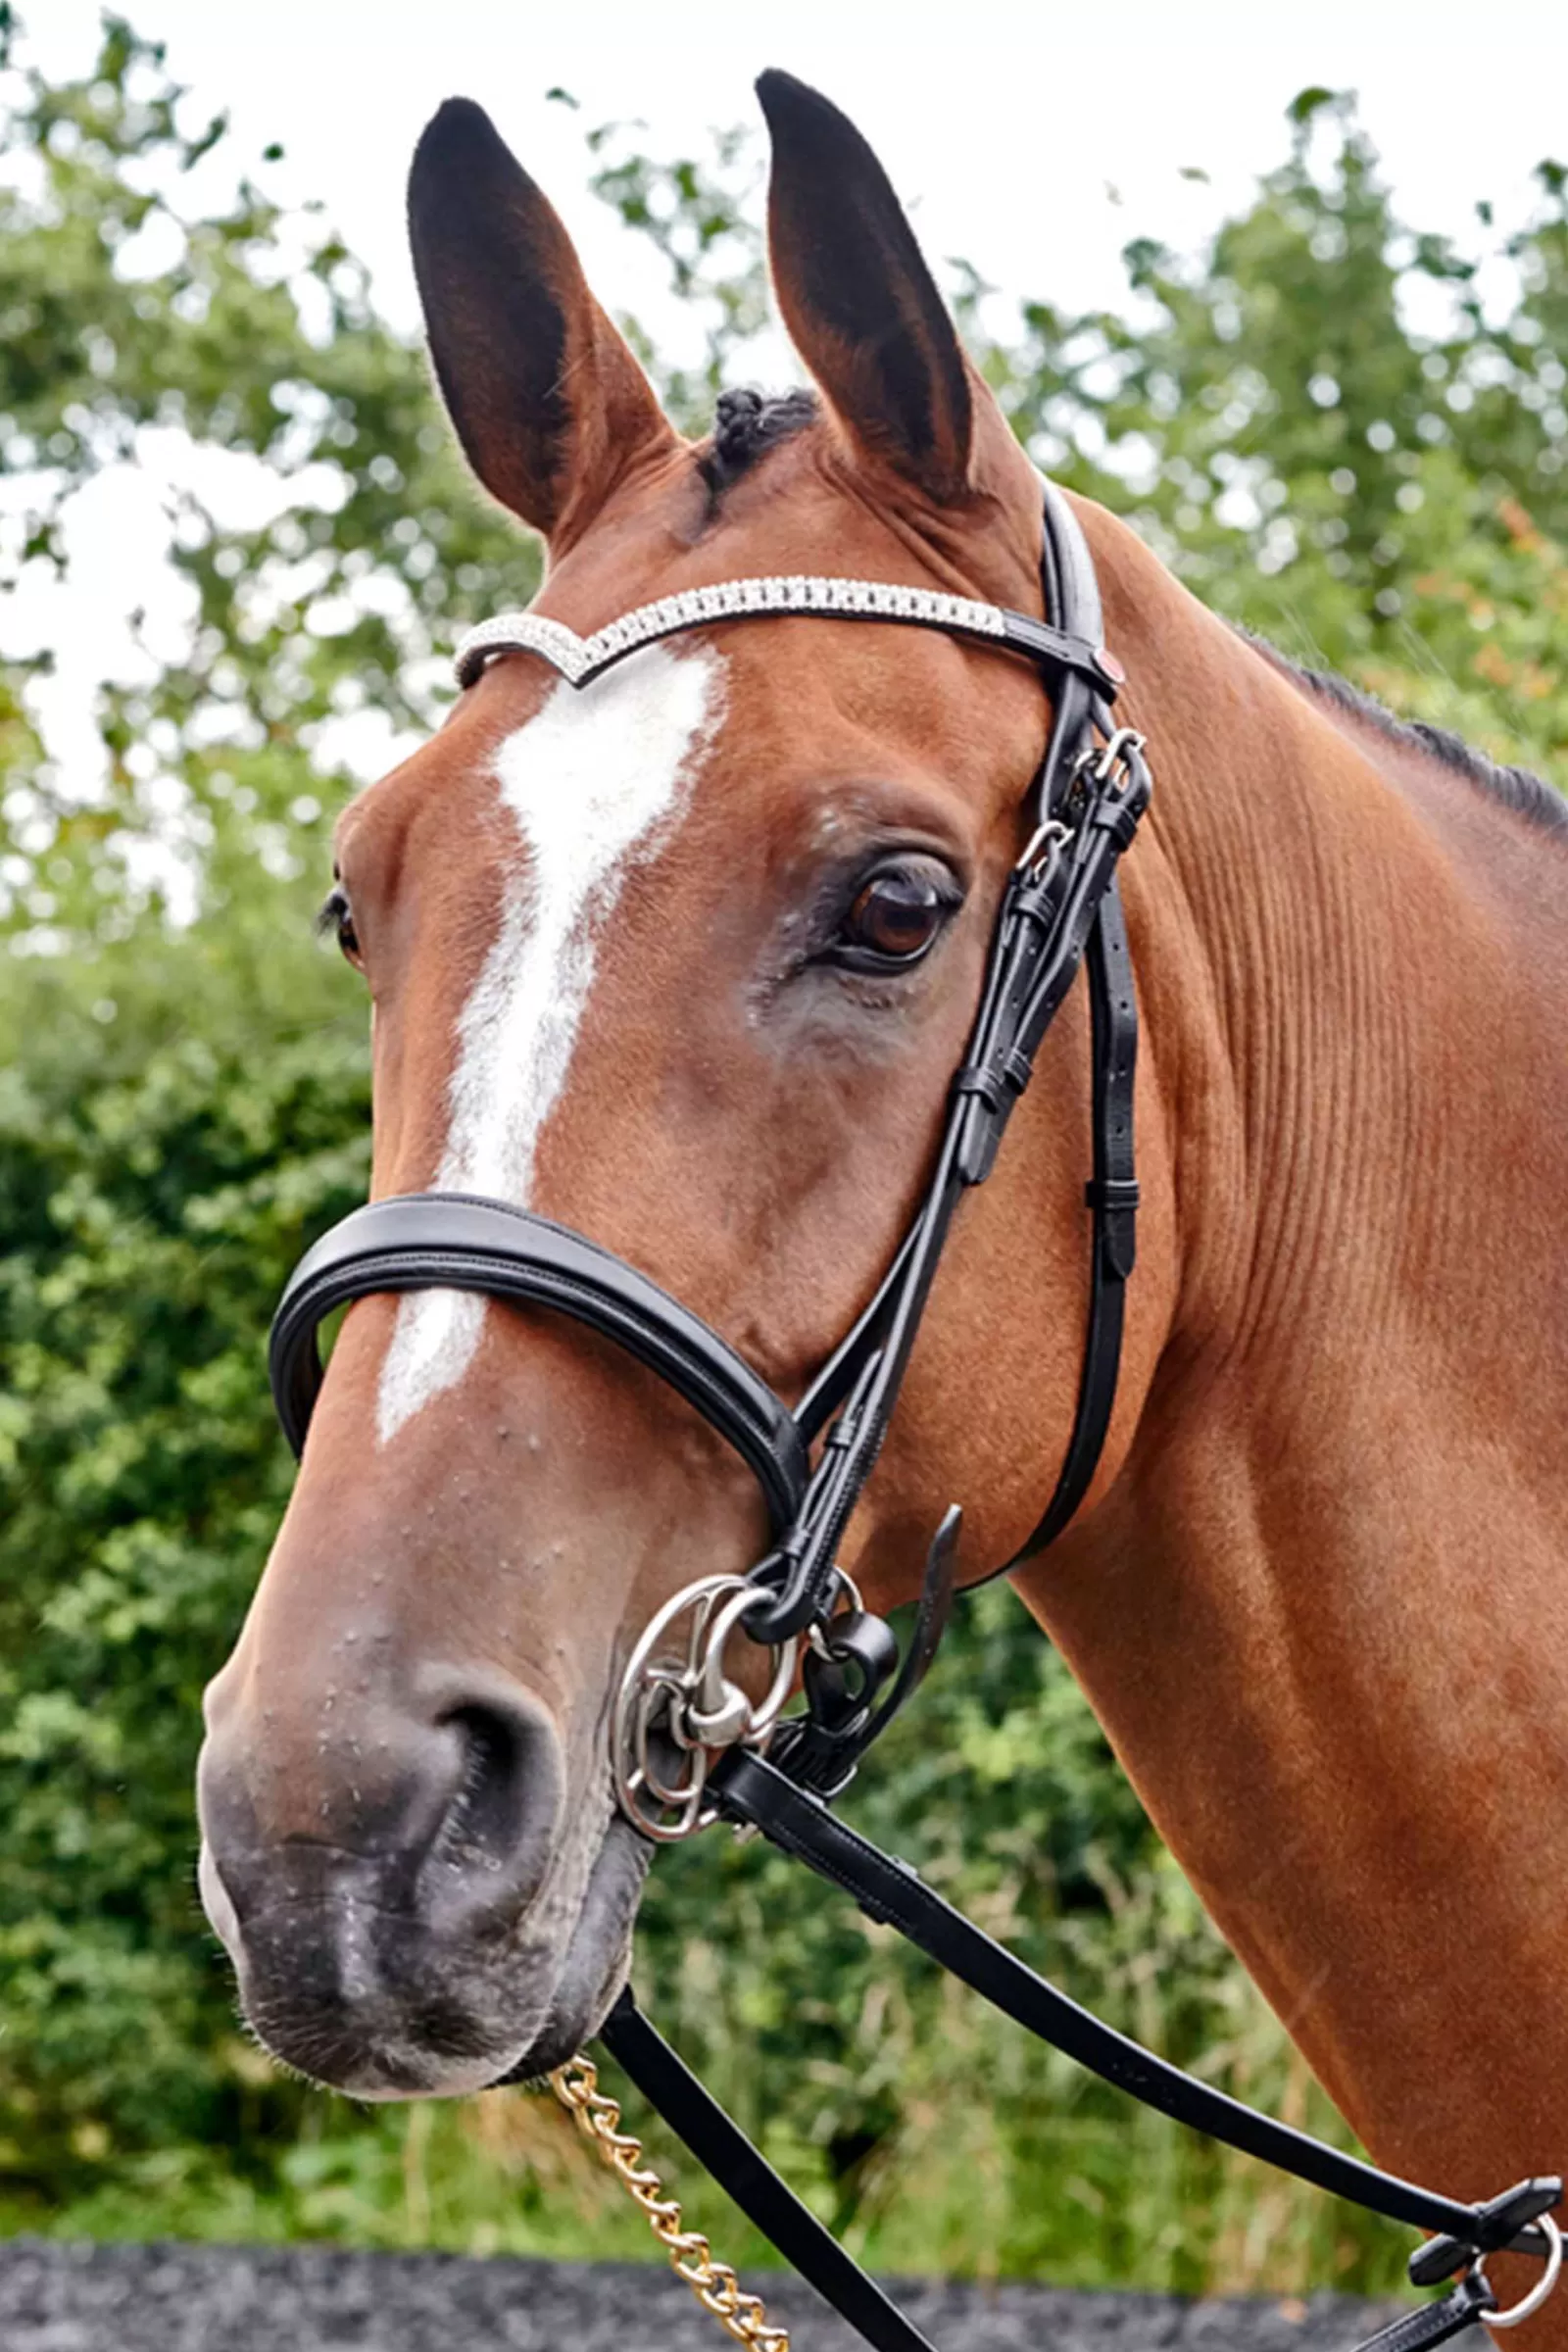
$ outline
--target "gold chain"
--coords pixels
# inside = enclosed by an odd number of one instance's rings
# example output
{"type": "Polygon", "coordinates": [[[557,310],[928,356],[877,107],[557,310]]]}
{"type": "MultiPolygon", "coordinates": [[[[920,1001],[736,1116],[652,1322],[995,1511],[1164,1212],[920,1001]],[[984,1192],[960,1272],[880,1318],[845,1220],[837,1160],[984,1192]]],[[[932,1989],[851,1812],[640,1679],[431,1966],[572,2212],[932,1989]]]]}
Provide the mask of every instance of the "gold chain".
{"type": "Polygon", "coordinates": [[[617,2176],[647,2219],[675,2271],[706,2310],[718,2320],[732,2339],[756,2352],[791,2352],[788,2330],[768,2323],[762,2300],[742,2290],[733,2269],[714,2257],[706,2236],[684,2227],[679,2201],[666,2193],[659,2176],[647,2162],[640,2139],[622,2129],[619,2104],[600,2089],[596,2066],[581,2052],[548,2076],[551,2088],[605,2163],[617,2176]]]}

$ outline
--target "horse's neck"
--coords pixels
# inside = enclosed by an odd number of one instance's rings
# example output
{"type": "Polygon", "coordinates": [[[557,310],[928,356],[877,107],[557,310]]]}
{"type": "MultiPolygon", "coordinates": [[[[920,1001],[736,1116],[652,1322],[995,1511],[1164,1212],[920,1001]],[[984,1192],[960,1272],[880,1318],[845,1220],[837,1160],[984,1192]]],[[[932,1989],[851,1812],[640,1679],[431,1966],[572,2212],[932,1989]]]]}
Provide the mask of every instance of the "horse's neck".
{"type": "Polygon", "coordinates": [[[1148,581],[1120,635],[1181,687],[1146,696],[1157,803],[1126,880],[1148,1052],[1170,1133],[1181,1258],[1176,1318],[1122,1476],[1099,1511],[1027,1578],[1026,1596],[1068,1653],[1157,1822],[1294,2034],[1376,2150],[1467,2192],[1568,2162],[1568,2030],[1557,1995],[1568,1908],[1568,1838],[1537,1839],[1568,1798],[1568,1452],[1560,1437],[1568,1401],[1568,1082],[1557,1037],[1565,960],[1562,931],[1508,869],[1564,856],[1479,796],[1450,819],[1438,785],[1430,808],[1266,662],[1161,583],[1169,608],[1152,614],[1148,581]],[[1496,828],[1497,858],[1466,863],[1472,821],[1496,828]],[[1500,1957],[1508,1961],[1511,2017],[1494,2008],[1500,1957]]]}

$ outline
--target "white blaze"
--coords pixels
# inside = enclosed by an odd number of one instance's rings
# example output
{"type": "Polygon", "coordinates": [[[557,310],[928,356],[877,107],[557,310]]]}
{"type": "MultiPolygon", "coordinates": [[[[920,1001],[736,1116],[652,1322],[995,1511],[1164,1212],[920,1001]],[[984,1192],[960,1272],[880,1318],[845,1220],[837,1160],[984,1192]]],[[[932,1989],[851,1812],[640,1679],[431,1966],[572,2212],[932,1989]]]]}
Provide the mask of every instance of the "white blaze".
{"type": "MultiPolygon", "coordinates": [[[[643,651],[584,691],[562,682],[535,715],[502,744],[494,761],[501,803],[515,827],[520,851],[507,881],[499,933],[457,1024],[458,1054],[449,1089],[450,1123],[435,1187],[527,1203],[541,1132],[563,1092],[595,973],[599,936],[617,900],[627,867],[659,850],[683,811],[696,769],[722,714],[722,663],[705,648],[643,651]]],[[[382,1445],[431,1398],[461,1380],[475,1352],[488,1302],[479,1294],[434,1290],[404,1297],[378,1385],[377,1425],[382,1445]]]]}

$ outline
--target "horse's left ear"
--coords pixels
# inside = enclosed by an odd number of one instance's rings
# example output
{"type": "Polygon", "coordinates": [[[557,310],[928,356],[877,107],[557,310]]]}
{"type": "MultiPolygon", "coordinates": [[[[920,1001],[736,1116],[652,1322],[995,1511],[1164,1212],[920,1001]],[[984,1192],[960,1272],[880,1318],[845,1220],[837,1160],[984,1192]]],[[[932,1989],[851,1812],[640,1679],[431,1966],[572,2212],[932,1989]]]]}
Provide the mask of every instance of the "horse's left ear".
{"type": "Polygon", "coordinates": [[[756,87],[770,132],[769,252],[775,285],[786,327],[840,420],[863,454],[890,464],[939,502],[959,496],[968,483],[974,420],[969,372],[957,333],[883,168],[856,126],[822,95],[776,69],[760,75],[756,87]]]}

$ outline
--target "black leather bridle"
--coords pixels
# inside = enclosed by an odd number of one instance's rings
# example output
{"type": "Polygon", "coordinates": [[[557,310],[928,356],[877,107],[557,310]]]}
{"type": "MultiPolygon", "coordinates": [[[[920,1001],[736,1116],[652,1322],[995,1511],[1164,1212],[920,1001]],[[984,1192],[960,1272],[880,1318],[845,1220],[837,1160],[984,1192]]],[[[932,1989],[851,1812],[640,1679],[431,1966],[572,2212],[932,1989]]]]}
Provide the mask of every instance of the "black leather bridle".
{"type": "Polygon", "coordinates": [[[1044,594],[1058,625],[1008,612],[1004,649],[1036,662],[1054,691],[1051,732],[1035,784],[1029,845],[1007,883],[969,1052],[956,1079],[934,1171],[920,1208],[878,1292],[793,1412],[713,1330],[636,1269],[571,1230],[506,1202],[435,1192],[387,1199],[353,1211],[311,1249],[288,1283],[271,1329],[270,1381],[285,1435],[299,1452],[322,1378],[315,1334],[332,1309],[372,1293],[453,1287],[568,1314],[620,1345],[668,1381],[735,1448],[760,1480],[768,1506],[773,1548],[752,1573],[758,1595],[745,1626],[754,1641],[777,1645],[833,1614],[836,1551],[846,1521],[876,1460],[958,1198],[987,1176],[1043,1037],[1088,950],[1094,1026],[1095,1171],[1087,1193],[1093,1220],[1089,1325],[1077,1413],[1054,1492],[1020,1559],[1051,1542],[1077,1510],[1100,1457],[1117,1386],[1125,1287],[1135,1256],[1133,1120],[1137,1013],[1115,868],[1148,803],[1150,785],[1139,737],[1113,727],[1108,709],[1121,675],[1101,642],[1101,605],[1090,553],[1066,500],[1047,485],[1043,538],[1044,594]],[[814,1470],[810,1449],[827,1433],[814,1470]]]}
{"type": "MultiPolygon", "coordinates": [[[[902,1658],[887,1626],[864,1611],[836,1559],[843,1533],[883,1443],[957,1201],[988,1175],[1046,1031],[1085,962],[1091,1002],[1094,1166],[1085,1191],[1091,1222],[1090,1311],[1074,1423],[1053,1495],[1012,1566],[1052,1543],[1078,1511],[1100,1461],[1114,1402],[1138,1202],[1133,1127],[1137,1008],[1116,873],[1151,796],[1142,739],[1110,712],[1122,672],[1102,645],[1101,600],[1090,551],[1067,501],[1045,485],[1041,591],[1050,620],[919,591],[834,580],[742,581],[661,601],[584,642],[537,615],[506,615],[474,632],[459,655],[459,680],[470,684],[492,653],[528,649],[582,685],[639,647],[683,629],[789,612],[938,627],[1036,662],[1052,698],[1050,733],[1031,796],[1027,844],[1006,883],[966,1058],[955,1077],[932,1173],[913,1222],[875,1295],[793,1412],[716,1332],[635,1268],[577,1233],[504,1201],[434,1192],[379,1200],[353,1212],[310,1250],[287,1286],[271,1331],[270,1373],[279,1419],[298,1453],[322,1381],[316,1333],[332,1309],[374,1293],[455,1288],[571,1316],[617,1343],[675,1388],[753,1469],[768,1505],[771,1548],[745,1578],[704,1579],[662,1611],[632,1663],[617,1718],[616,1788],[633,1823],[653,1837],[683,1836],[719,1815],[760,1829],[1036,2033],[1145,2102],[1315,2184],[1437,2235],[1410,2259],[1418,2284],[1461,2275],[1450,2293],[1370,2339],[1383,2352],[1417,2352],[1497,2312],[1481,2259],[1501,2246],[1542,2256],[1553,2280],[1562,2249],[1547,2216],[1562,2192],[1556,2177],[1531,2179],[1485,2204],[1469,2206],[1394,2178],[1240,2105],[1106,2028],[1018,1962],[828,1810],[868,1747],[918,1684],[939,1642],[952,1601],[957,1512],[950,1512],[931,1548],[916,1624],[902,1658]],[[806,1712],[783,1720],[749,1703],[723,1674],[723,1644],[736,1628],[781,1654],[775,1697],[804,1638],[806,1712]],[[687,1611],[692,1628],[684,1660],[658,1648],[687,1611]],[[685,1756],[673,1783],[654,1757],[657,1733],[685,1756]]],[[[747,2213],[880,2352],[932,2352],[926,2340],[836,2245],[664,2044],[625,1992],[603,2030],[607,2047],[747,2213]]]]}

